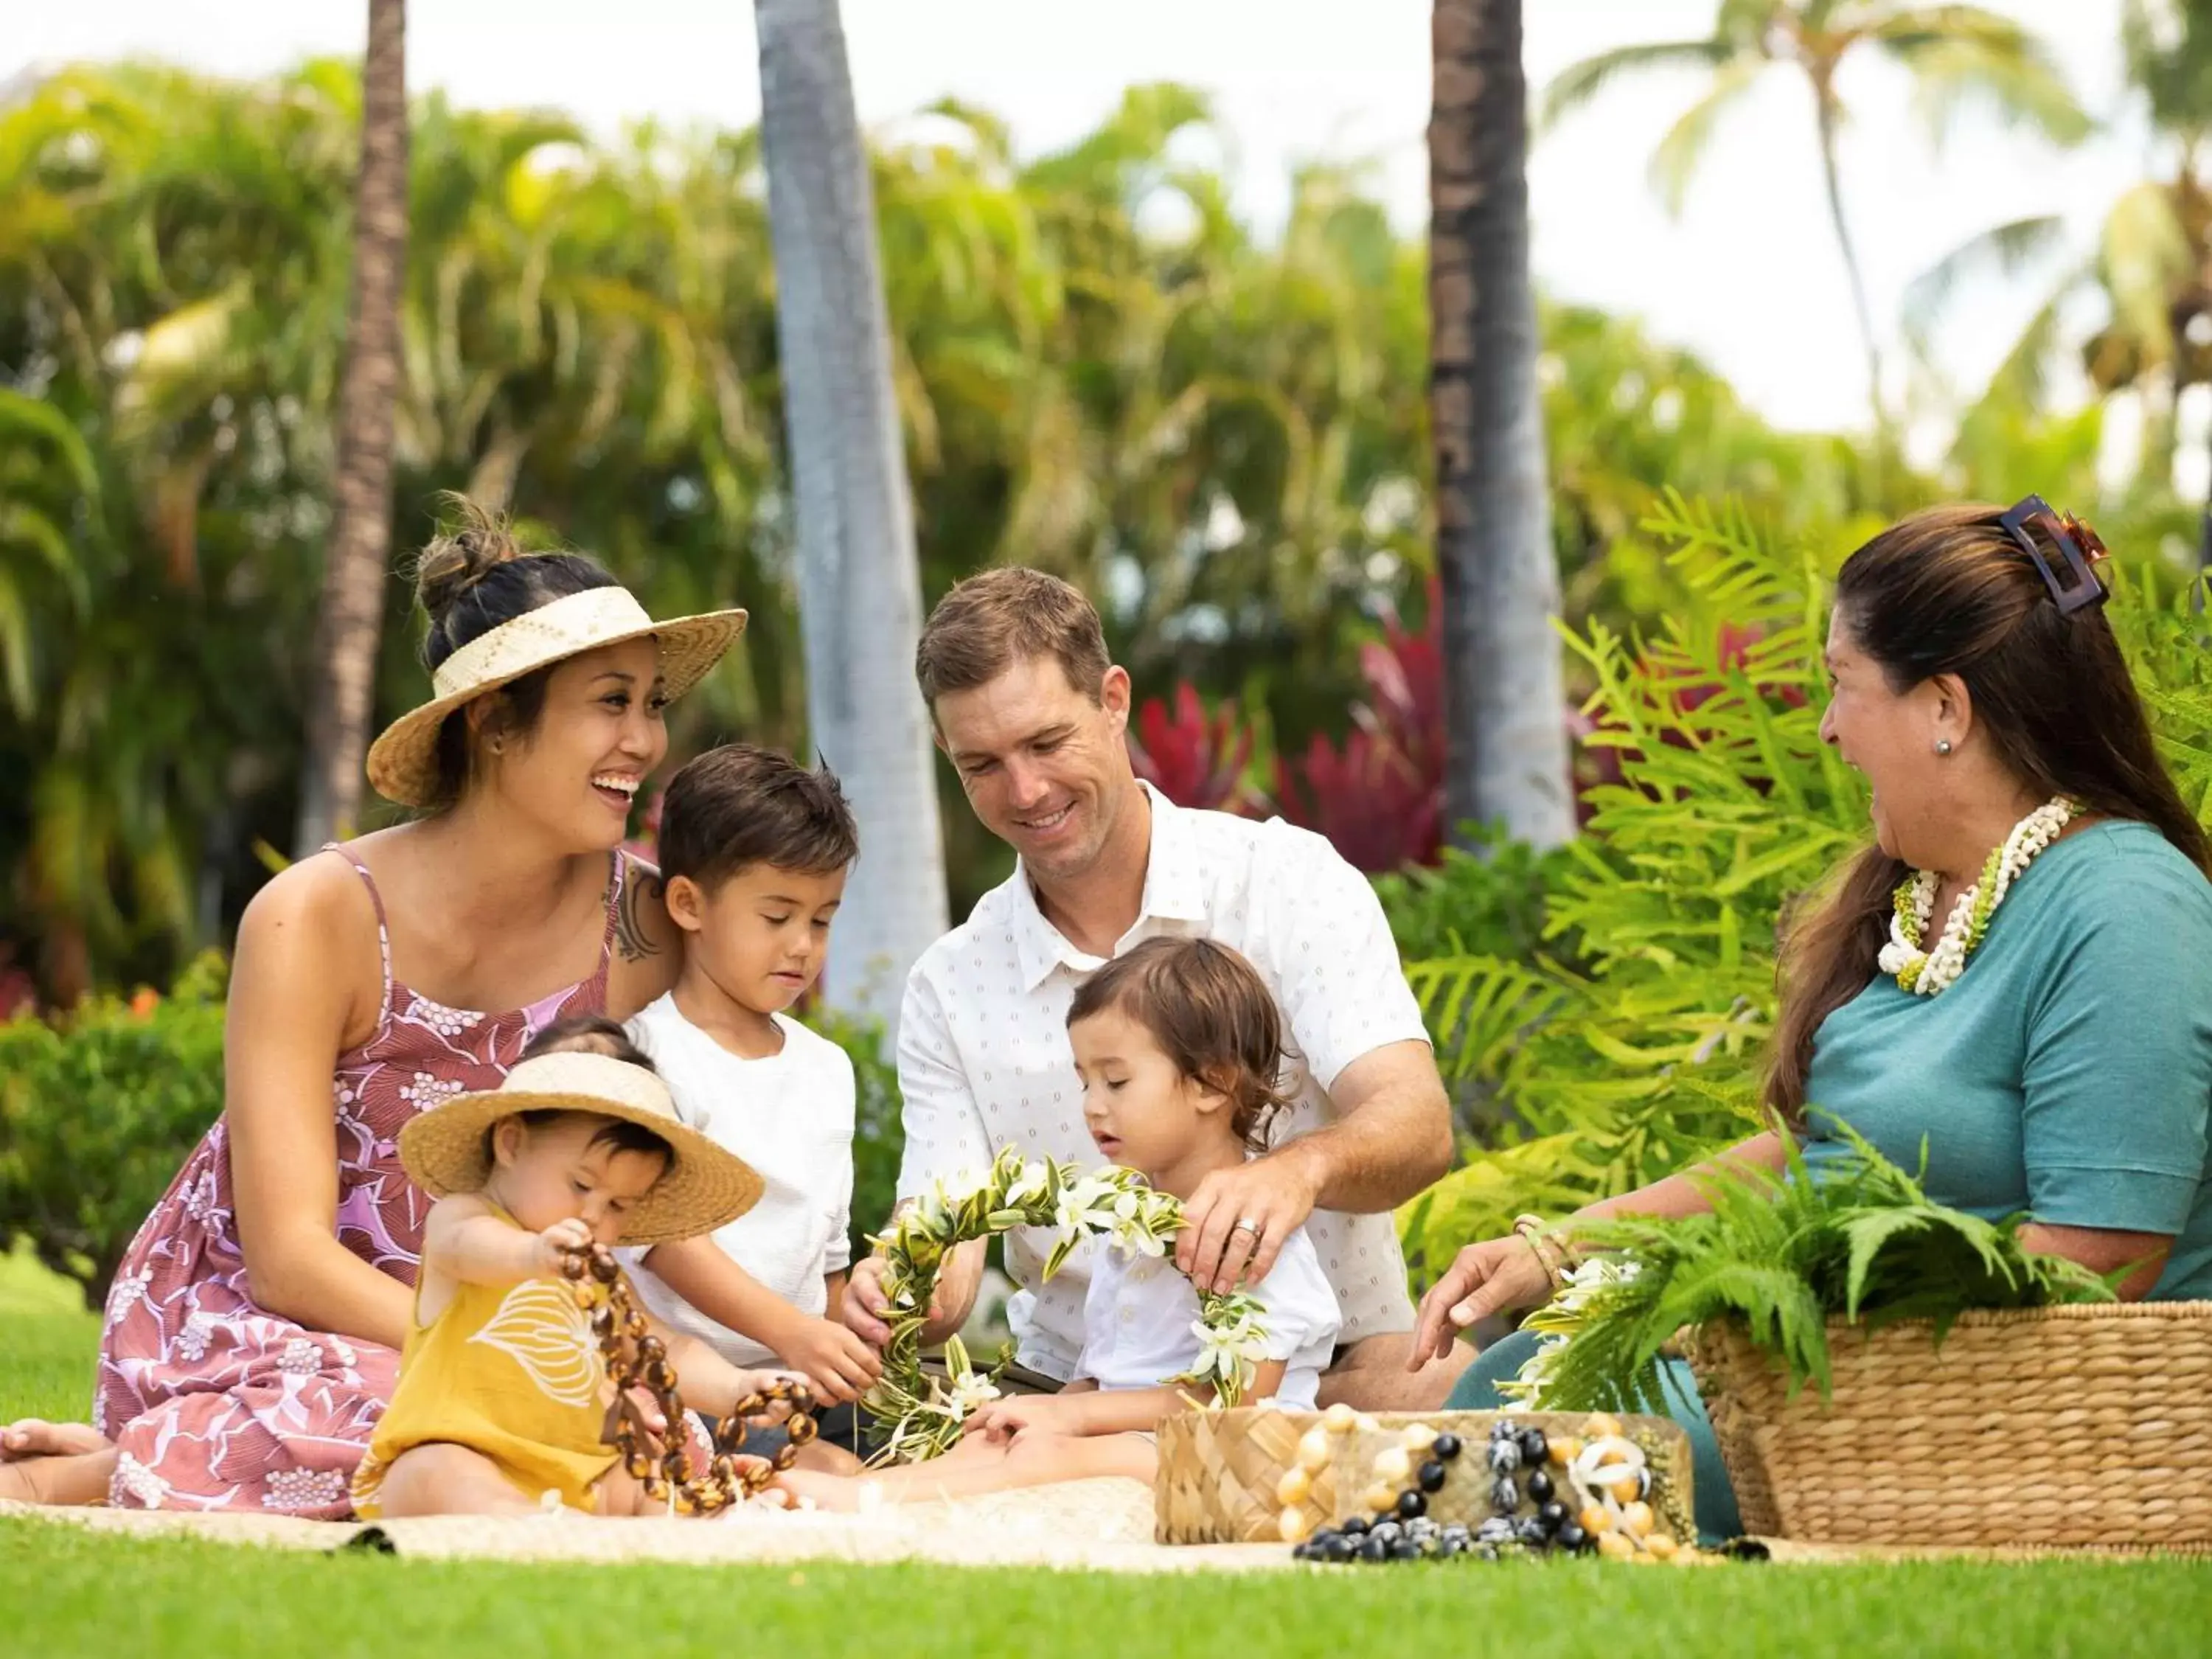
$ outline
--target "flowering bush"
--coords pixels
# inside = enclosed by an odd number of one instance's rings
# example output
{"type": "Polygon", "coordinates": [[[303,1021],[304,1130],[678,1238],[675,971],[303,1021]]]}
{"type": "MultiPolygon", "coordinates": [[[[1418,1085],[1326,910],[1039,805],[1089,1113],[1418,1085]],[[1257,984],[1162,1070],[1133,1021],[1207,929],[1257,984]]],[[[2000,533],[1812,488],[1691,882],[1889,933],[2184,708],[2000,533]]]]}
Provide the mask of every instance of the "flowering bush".
{"type": "Polygon", "coordinates": [[[43,1262],[82,1283],[93,1304],[103,1302],[116,1266],[145,1216],[168,1188],[186,1153],[221,1111],[224,961],[211,952],[190,965],[165,999],[143,990],[129,999],[100,996],[51,1022],[25,1012],[0,1024],[0,1242],[27,1234],[43,1262]]]}

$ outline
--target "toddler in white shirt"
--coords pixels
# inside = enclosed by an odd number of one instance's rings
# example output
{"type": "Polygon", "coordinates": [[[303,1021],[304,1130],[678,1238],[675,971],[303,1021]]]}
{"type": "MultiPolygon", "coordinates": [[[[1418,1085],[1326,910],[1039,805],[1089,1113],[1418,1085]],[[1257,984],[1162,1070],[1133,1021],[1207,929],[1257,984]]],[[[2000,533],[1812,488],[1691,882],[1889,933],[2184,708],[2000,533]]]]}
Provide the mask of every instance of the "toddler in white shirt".
{"type": "MultiPolygon", "coordinates": [[[[1281,1014],[1258,974],[1239,953],[1210,940],[1158,936],[1103,965],[1078,989],[1066,1020],[1087,1129],[1106,1160],[1139,1170],[1157,1188],[1187,1200],[1206,1176],[1238,1164],[1261,1148],[1267,1121],[1284,1103],[1277,1085],[1284,1048],[1281,1014]]],[[[1156,1479],[1155,1425],[1190,1405],[1194,1390],[1164,1381],[1193,1370],[1200,1358],[1198,1292],[1169,1258],[1123,1257],[1104,1249],[1094,1264],[1085,1309],[1085,1341],[1074,1378],[1056,1394],[999,1398],[969,1417],[961,1442],[942,1458],[852,1479],[791,1471],[780,1484],[826,1508],[854,1507],[865,1479],[891,1500],[920,1500],[1096,1476],[1156,1479]]],[[[1246,1397],[1310,1409],[1341,1323],[1336,1296],[1302,1226],[1287,1235],[1267,1277],[1244,1288],[1260,1303],[1267,1340],[1246,1397]]]]}
{"type": "MultiPolygon", "coordinates": [[[[785,1013],[816,980],[857,844],[856,827],[836,777],[762,748],[732,744],[703,754],[677,774],[665,796],[659,848],[668,912],[684,934],[684,961],[674,988],[633,1018],[628,1030],[667,1082],[682,1120],[742,1158],[763,1176],[764,1194],[746,1214],[708,1237],[654,1247],[633,1263],[632,1278],[649,1311],[676,1329],[699,1337],[738,1366],[782,1366],[808,1377],[818,1403],[849,1403],[869,1387],[881,1369],[875,1350],[825,1312],[837,1303],[848,1265],[855,1102],[854,1071],[846,1053],[785,1013]]],[[[848,1459],[806,1459],[849,1468],[848,1459]]]]}

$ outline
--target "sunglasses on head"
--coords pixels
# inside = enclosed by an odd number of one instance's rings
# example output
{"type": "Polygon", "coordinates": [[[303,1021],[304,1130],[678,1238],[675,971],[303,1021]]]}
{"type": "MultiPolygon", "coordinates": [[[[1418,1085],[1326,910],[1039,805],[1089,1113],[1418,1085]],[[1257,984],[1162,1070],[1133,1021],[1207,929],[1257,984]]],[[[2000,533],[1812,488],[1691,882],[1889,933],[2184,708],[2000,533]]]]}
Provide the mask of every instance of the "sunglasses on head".
{"type": "Polygon", "coordinates": [[[2000,526],[2029,556],[2044,580],[2063,615],[2105,602],[2108,592],[2094,568],[2110,556],[2107,549],[2095,532],[2071,514],[2056,512],[2039,495],[2029,494],[2001,517],[2000,526]],[[2063,576],[2035,537],[2030,533],[2030,526],[2040,528],[2059,550],[2066,568],[2063,576]]]}

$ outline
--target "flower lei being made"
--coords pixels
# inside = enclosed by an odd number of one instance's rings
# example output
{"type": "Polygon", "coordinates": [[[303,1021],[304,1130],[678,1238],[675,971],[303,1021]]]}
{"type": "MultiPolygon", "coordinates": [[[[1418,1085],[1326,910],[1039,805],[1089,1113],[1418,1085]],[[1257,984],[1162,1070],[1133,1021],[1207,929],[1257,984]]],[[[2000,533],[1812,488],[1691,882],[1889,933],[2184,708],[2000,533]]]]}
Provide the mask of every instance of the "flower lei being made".
{"type": "Polygon", "coordinates": [[[2078,804],[2060,796],[2037,809],[2014,826],[2002,846],[1991,852],[1976,883],[1960,896],[1933,950],[1923,948],[1932,915],[1938,879],[1935,872],[1920,870],[1895,890],[1889,942],[1882,947],[1877,963],[1882,971],[1894,975],[1900,988],[1909,993],[1933,996],[1956,981],[1984,935],[1995,909],[2034,857],[2051,843],[2081,809],[2078,804]]]}
{"type": "MultiPolygon", "coordinates": [[[[1020,1227],[1052,1228],[1059,1236],[1042,1272],[1048,1279],[1084,1238],[1103,1237],[1120,1248],[1158,1258],[1183,1224],[1182,1204],[1173,1195],[1151,1188],[1136,1171],[1115,1166],[1086,1173],[1054,1159],[1027,1159],[1008,1146],[984,1175],[943,1182],[897,1216],[874,1243],[885,1264],[881,1285],[891,1307],[882,1374],[862,1402],[878,1423],[878,1462],[914,1462],[940,1455],[957,1440],[967,1416],[999,1394],[994,1380],[1006,1363],[978,1374],[957,1336],[945,1345],[945,1378],[927,1376],[921,1367],[921,1336],[941,1263],[955,1246],[1020,1227]]],[[[1215,1405],[1233,1407],[1250,1386],[1267,1336],[1258,1301],[1242,1291],[1219,1294],[1200,1289],[1199,1360],[1190,1370],[1163,1382],[1213,1388],[1215,1405]]]]}

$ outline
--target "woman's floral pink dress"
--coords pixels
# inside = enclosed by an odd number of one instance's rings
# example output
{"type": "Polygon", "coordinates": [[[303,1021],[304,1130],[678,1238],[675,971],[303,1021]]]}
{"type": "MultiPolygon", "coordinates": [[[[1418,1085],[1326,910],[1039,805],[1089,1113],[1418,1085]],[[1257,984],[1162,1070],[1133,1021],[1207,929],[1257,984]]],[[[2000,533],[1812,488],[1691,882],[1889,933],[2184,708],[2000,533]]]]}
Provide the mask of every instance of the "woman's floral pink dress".
{"type": "MultiPolygon", "coordinates": [[[[329,1520],[349,1515],[349,1485],[395,1384],[398,1354],[384,1346],[307,1329],[254,1305],[234,1230],[227,1122],[217,1119],[138,1233],[116,1275],[106,1306],[93,1420],[120,1449],[109,1500],[119,1507],[263,1510],[329,1520]]],[[[337,1239],[359,1258],[412,1287],[428,1199],[406,1176],[395,1151],[399,1130],[415,1115],[458,1093],[496,1088],[534,1035],[560,1017],[604,1011],[625,860],[616,858],[599,968],[592,977],[520,1009],[493,1014],[453,1009],[419,996],[393,979],[384,908],[368,870],[341,848],[367,884],[376,908],[383,958],[384,1006],[378,1029],[363,1046],[338,1058],[333,1088],[338,1162],[337,1239]]]]}

